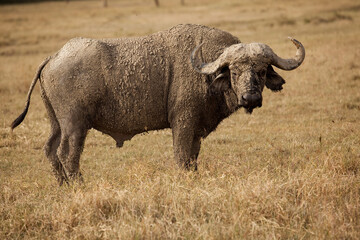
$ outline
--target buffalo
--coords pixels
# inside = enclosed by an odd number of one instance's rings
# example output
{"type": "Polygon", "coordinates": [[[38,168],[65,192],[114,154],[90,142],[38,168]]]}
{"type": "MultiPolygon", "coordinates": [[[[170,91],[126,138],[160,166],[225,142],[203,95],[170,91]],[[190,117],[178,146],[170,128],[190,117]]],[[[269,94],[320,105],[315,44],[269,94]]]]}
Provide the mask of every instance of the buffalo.
{"type": "Polygon", "coordinates": [[[31,93],[39,79],[41,95],[48,114],[51,126],[50,135],[44,147],[45,153],[51,164],[54,173],[60,185],[69,179],[80,178],[79,163],[80,157],[88,131],[93,128],[111,136],[116,142],[117,147],[121,147],[124,141],[129,140],[135,135],[146,131],[172,128],[174,157],[182,168],[196,170],[198,156],[202,139],[215,130],[219,123],[240,108],[244,108],[246,112],[252,113],[253,109],[262,106],[262,92],[265,86],[273,91],[280,91],[285,80],[275,72],[272,66],[285,70],[294,70],[304,61],[305,49],[299,41],[290,38],[298,50],[293,59],[284,59],[277,56],[269,46],[261,43],[241,43],[238,38],[222,30],[199,25],[186,24],[176,26],[168,30],[142,37],[97,40],[85,38],[76,38],[69,41],[55,54],[45,59],[38,69],[28,92],[26,106],[23,112],[11,125],[12,130],[22,122],[29,108],[31,93]]]}

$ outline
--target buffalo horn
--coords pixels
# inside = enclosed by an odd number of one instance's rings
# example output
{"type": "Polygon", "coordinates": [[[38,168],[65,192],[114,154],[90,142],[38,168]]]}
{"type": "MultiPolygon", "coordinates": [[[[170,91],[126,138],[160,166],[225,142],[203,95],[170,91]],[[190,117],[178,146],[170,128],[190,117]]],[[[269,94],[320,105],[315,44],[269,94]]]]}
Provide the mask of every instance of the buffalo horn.
{"type": "Polygon", "coordinates": [[[294,44],[297,48],[297,51],[295,57],[291,59],[283,59],[279,57],[274,53],[272,53],[272,60],[271,64],[283,70],[292,70],[296,68],[301,65],[305,57],[305,50],[302,44],[297,40],[293,38],[289,37],[288,37],[294,44]]]}
{"type": "Polygon", "coordinates": [[[191,54],[191,62],[194,69],[199,73],[208,75],[213,74],[222,67],[229,63],[226,60],[226,52],[224,55],[224,53],[219,56],[218,59],[213,62],[209,63],[202,63],[198,55],[202,46],[205,43],[202,43],[196,47],[191,54]]]}

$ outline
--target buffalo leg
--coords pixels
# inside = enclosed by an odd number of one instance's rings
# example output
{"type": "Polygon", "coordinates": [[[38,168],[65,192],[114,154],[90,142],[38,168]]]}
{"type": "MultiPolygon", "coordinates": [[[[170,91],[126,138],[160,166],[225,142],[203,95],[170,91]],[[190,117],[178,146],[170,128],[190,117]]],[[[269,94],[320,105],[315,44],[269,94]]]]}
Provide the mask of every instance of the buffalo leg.
{"type": "Polygon", "coordinates": [[[199,137],[194,137],[192,145],[191,154],[191,161],[193,162],[193,166],[192,166],[195,171],[197,171],[197,159],[200,151],[201,143],[201,138],[199,137]]]}
{"type": "Polygon", "coordinates": [[[196,160],[200,147],[200,142],[195,140],[194,135],[194,131],[191,124],[188,125],[184,123],[180,123],[172,125],[173,138],[174,156],[179,166],[188,170],[197,170],[197,164],[196,160]]]}
{"type": "Polygon", "coordinates": [[[79,170],[79,164],[80,156],[82,152],[84,145],[85,139],[87,134],[87,130],[79,129],[73,130],[65,129],[69,131],[62,131],[61,142],[58,151],[58,155],[70,179],[75,180],[75,179],[82,180],[81,174],[79,170]]]}
{"type": "Polygon", "coordinates": [[[60,186],[62,185],[64,181],[67,182],[67,177],[62,164],[59,160],[57,154],[56,154],[58,146],[59,146],[60,142],[60,137],[61,133],[59,127],[53,127],[52,125],[51,129],[51,133],[47,142],[44,147],[44,150],[46,155],[52,166],[52,169],[55,176],[60,186]]]}
{"type": "Polygon", "coordinates": [[[64,181],[67,182],[67,177],[62,164],[59,159],[57,155],[57,149],[59,146],[60,142],[61,132],[60,127],[55,115],[54,111],[43,90],[41,88],[42,97],[48,114],[51,126],[50,133],[50,135],[44,147],[44,151],[47,158],[51,164],[52,168],[52,170],[60,186],[62,185],[64,181]]]}

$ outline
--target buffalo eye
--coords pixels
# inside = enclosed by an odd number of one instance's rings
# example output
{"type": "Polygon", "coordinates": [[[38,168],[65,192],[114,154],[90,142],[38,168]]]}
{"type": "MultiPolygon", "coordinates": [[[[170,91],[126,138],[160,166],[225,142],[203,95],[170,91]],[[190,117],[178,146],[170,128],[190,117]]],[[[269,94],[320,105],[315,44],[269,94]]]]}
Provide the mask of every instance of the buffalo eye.
{"type": "Polygon", "coordinates": [[[232,73],[232,77],[235,78],[237,77],[237,73],[233,72],[232,73]]]}

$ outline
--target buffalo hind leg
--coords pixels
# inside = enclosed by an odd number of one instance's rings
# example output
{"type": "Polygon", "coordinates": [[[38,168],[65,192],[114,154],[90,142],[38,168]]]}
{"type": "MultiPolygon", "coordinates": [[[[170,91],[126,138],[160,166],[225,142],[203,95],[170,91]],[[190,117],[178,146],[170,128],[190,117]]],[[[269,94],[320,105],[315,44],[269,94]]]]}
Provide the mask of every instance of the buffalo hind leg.
{"type": "Polygon", "coordinates": [[[66,129],[64,132],[62,129],[62,134],[59,148],[57,153],[65,169],[69,179],[74,180],[78,180],[82,181],[82,177],[79,168],[79,164],[80,156],[82,152],[84,145],[85,140],[87,133],[87,129],[72,129],[69,131],[65,131],[70,129],[66,129]]]}
{"type": "Polygon", "coordinates": [[[61,133],[60,127],[53,109],[45,93],[41,87],[41,92],[44,103],[45,106],[47,111],[51,126],[50,131],[50,135],[45,145],[44,146],[44,152],[52,167],[52,170],[60,186],[62,185],[64,181],[67,182],[67,177],[62,164],[61,163],[57,155],[57,150],[59,146],[60,143],[61,133]]]}
{"type": "Polygon", "coordinates": [[[44,150],[47,157],[51,164],[53,172],[60,186],[62,185],[64,181],[68,183],[68,180],[62,164],[59,160],[57,154],[57,149],[60,143],[61,132],[59,127],[58,126],[54,127],[52,124],[51,128],[51,132],[47,142],[44,147],[44,150]]]}

